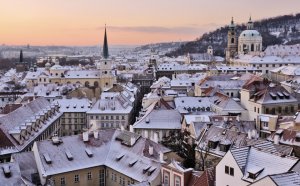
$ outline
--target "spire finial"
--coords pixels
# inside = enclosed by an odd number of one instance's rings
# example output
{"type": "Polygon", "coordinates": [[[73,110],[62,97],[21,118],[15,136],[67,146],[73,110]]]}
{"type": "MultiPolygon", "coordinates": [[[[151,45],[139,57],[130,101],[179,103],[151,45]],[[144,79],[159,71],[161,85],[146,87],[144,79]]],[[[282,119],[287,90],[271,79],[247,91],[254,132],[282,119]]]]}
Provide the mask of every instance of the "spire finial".
{"type": "Polygon", "coordinates": [[[234,24],[234,18],[232,16],[231,24],[234,24]]]}
{"type": "Polygon", "coordinates": [[[105,26],[105,30],[104,37],[103,52],[103,56],[106,60],[109,56],[108,47],[107,37],[106,28],[106,23],[105,26]]]}

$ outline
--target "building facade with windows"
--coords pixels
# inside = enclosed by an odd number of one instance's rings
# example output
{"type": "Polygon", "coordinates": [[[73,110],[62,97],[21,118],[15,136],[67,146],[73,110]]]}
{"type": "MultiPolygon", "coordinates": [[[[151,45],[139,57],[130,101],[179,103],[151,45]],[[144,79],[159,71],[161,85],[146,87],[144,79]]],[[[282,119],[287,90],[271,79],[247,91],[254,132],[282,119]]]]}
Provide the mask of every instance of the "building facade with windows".
{"type": "Polygon", "coordinates": [[[133,116],[134,112],[133,111],[133,107],[135,100],[134,96],[127,93],[129,92],[102,92],[101,97],[95,104],[87,113],[87,120],[89,127],[93,127],[94,129],[117,128],[121,128],[121,126],[126,127],[133,122],[134,117],[133,116]]]}
{"type": "MultiPolygon", "coordinates": [[[[107,185],[116,186],[122,186],[144,182],[146,181],[152,185],[159,185],[161,180],[160,177],[161,164],[163,163],[165,157],[170,150],[157,143],[147,139],[143,138],[139,135],[126,131],[109,129],[107,130],[95,131],[90,133],[86,132],[81,135],[77,135],[60,138],[56,138],[35,143],[33,149],[33,159],[38,171],[39,179],[41,184],[52,184],[60,186],[73,185],[83,186],[88,185],[103,186],[107,185]]],[[[17,161],[25,161],[20,153],[17,161]]]]}
{"type": "Polygon", "coordinates": [[[91,102],[86,98],[80,98],[82,99],[74,98],[62,98],[64,99],[59,99],[55,102],[59,105],[60,111],[64,113],[63,114],[60,118],[61,128],[61,134],[62,136],[79,134],[83,132],[83,129],[85,129],[89,127],[87,124],[87,116],[86,112],[91,109],[91,102]]]}
{"type": "Polygon", "coordinates": [[[3,162],[9,161],[12,153],[22,152],[31,150],[33,145],[34,141],[46,140],[54,135],[61,135],[60,130],[60,124],[59,119],[62,114],[59,110],[58,104],[51,104],[44,98],[38,98],[30,102],[4,116],[0,117],[0,142],[1,140],[0,149],[0,161],[3,162]]]}
{"type": "Polygon", "coordinates": [[[264,150],[260,148],[252,147],[243,147],[243,148],[230,149],[216,167],[216,186],[233,185],[245,186],[258,181],[265,177],[269,175],[285,173],[291,171],[294,165],[298,162],[298,158],[287,156],[282,156],[278,153],[271,153],[264,150]]]}

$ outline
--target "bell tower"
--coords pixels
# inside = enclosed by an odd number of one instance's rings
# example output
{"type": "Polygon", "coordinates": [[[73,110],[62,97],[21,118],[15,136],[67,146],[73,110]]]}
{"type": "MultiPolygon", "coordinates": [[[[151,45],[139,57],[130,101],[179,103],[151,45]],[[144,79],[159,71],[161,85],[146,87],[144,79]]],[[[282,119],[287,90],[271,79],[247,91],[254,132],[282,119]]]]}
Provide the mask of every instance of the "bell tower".
{"type": "Polygon", "coordinates": [[[115,82],[116,84],[116,79],[115,74],[113,71],[112,64],[112,60],[109,56],[108,45],[107,37],[106,26],[105,27],[104,40],[103,44],[102,59],[100,59],[100,62],[98,66],[97,67],[100,71],[100,86],[104,91],[112,87],[115,82]]]}
{"type": "Polygon", "coordinates": [[[232,16],[231,24],[229,26],[227,37],[228,41],[227,42],[226,57],[226,61],[229,62],[230,58],[232,58],[237,54],[238,46],[238,41],[236,31],[236,24],[235,26],[233,18],[232,16]]]}

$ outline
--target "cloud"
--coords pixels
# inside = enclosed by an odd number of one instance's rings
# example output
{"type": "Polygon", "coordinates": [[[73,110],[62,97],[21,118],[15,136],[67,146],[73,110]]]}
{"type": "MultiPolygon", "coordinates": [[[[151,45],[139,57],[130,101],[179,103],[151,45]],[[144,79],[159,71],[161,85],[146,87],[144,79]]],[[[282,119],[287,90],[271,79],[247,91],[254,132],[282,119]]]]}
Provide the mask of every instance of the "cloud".
{"type": "MultiPolygon", "coordinates": [[[[120,32],[121,31],[130,32],[149,33],[160,33],[179,34],[193,34],[206,31],[207,26],[202,27],[200,26],[194,25],[191,25],[187,26],[170,27],[152,26],[131,26],[133,27],[127,26],[108,26],[107,28],[112,31],[116,31],[120,32]]],[[[104,27],[99,27],[96,29],[104,29],[104,27]]]]}

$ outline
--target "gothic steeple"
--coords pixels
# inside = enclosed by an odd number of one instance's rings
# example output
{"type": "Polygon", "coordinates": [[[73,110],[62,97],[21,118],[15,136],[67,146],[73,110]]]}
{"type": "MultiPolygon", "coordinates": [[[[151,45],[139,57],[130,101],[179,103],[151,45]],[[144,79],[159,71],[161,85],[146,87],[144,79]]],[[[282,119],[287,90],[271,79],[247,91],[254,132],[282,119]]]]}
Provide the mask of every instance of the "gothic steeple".
{"type": "Polygon", "coordinates": [[[21,64],[23,61],[23,51],[21,49],[20,54],[20,60],[19,58],[21,64]]]}
{"type": "Polygon", "coordinates": [[[103,49],[103,56],[106,60],[109,56],[108,47],[107,37],[106,28],[106,24],[105,26],[104,40],[103,49]]]}

